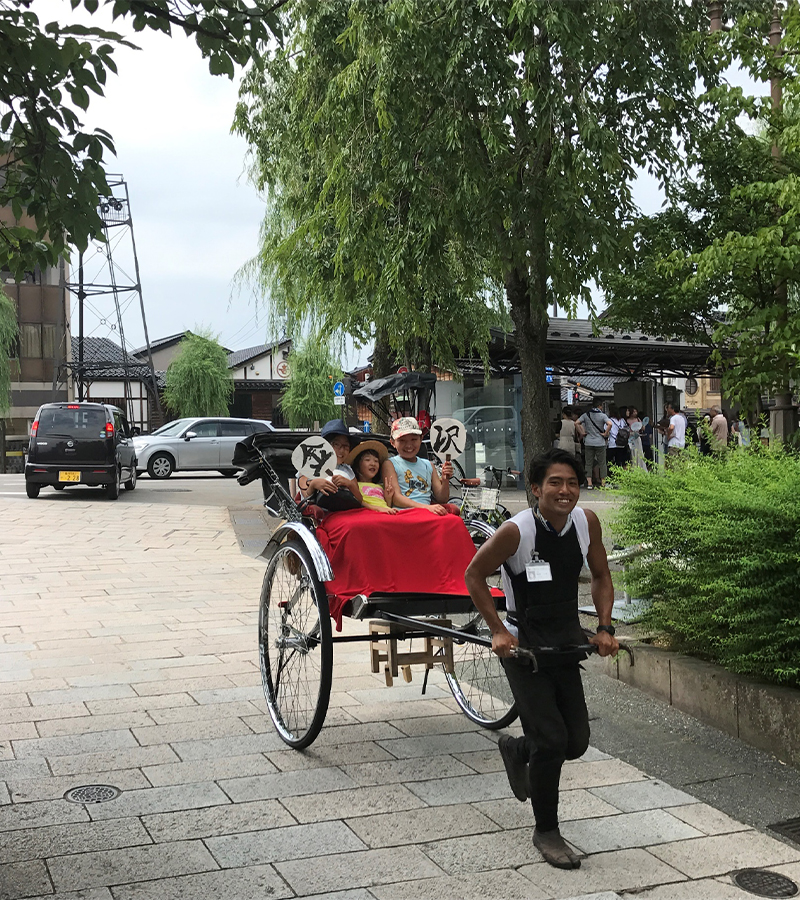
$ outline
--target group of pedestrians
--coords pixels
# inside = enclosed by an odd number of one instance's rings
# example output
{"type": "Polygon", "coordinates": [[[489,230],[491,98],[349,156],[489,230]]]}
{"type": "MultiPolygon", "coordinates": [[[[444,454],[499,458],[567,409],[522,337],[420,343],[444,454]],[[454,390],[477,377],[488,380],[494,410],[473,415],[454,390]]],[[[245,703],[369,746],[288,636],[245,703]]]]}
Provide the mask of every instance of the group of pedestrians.
{"type": "Polygon", "coordinates": [[[608,462],[621,467],[631,463],[645,468],[648,461],[652,461],[652,428],[649,423],[642,420],[636,407],[611,407],[607,413],[595,405],[582,412],[573,406],[564,407],[557,440],[557,447],[570,453],[583,462],[586,474],[586,481],[589,491],[606,483],[608,462]]]}

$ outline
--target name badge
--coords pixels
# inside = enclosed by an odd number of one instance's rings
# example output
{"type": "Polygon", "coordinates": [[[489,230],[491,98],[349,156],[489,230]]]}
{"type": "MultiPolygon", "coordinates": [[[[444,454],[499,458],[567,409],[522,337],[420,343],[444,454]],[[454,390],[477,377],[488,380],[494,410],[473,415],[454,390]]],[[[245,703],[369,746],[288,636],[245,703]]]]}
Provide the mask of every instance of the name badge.
{"type": "Polygon", "coordinates": [[[552,576],[550,564],[546,561],[538,560],[527,563],[525,567],[526,573],[527,582],[547,582],[552,581],[552,576]]]}

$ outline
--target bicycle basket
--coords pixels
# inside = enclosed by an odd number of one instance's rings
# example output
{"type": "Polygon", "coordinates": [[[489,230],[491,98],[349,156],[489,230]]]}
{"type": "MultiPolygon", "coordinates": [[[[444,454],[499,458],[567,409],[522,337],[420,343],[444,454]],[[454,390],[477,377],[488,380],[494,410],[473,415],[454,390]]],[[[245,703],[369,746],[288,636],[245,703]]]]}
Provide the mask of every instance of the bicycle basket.
{"type": "Polygon", "coordinates": [[[500,492],[498,488],[476,487],[465,487],[462,493],[462,511],[472,512],[473,511],[477,512],[481,511],[494,510],[498,504],[500,492]]]}

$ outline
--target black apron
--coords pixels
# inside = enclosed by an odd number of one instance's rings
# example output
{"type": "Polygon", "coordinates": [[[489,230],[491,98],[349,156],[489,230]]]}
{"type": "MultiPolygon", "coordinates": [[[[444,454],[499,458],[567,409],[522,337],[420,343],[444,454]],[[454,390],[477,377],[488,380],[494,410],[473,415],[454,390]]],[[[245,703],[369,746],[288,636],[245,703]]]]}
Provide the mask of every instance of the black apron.
{"type": "MultiPolygon", "coordinates": [[[[549,562],[553,581],[541,582],[528,582],[525,569],[515,576],[505,564],[505,571],[511,582],[517,612],[509,615],[510,622],[518,626],[520,643],[523,647],[560,646],[582,644],[587,640],[578,617],[578,580],[584,561],[575,524],[562,538],[549,530],[535,517],[536,535],[536,552],[540,560],[549,562]]],[[[538,657],[539,667],[546,667],[579,662],[587,657],[583,651],[570,653],[542,655],[538,657]]]]}

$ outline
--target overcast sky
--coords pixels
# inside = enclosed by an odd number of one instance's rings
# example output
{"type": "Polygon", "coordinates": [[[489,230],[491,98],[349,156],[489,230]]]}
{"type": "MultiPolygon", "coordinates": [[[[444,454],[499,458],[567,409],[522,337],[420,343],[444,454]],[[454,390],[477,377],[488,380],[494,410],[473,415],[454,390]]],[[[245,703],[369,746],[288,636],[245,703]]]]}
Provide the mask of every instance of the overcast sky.
{"type": "MultiPolygon", "coordinates": [[[[251,293],[233,291],[234,274],[256,251],[264,203],[249,183],[245,171],[246,145],[229,133],[237,98],[238,81],[211,75],[194,42],[178,32],[172,39],[150,32],[130,36],[143,50],[119,49],[116,54],[119,76],[110,75],[105,98],[93,97],[87,122],[112,132],[117,148],[117,160],[110,160],[106,170],[123,175],[128,187],[150,341],[189,329],[208,327],[229,349],[243,349],[276,337],[267,333],[263,307],[251,293]]],[[[86,333],[119,340],[113,298],[95,297],[86,311],[86,333]]],[[[134,283],[129,233],[119,231],[112,236],[113,255],[120,283],[134,283]]],[[[138,347],[145,343],[138,298],[129,295],[133,301],[124,308],[123,324],[127,346],[138,347]]],[[[36,0],[35,7],[42,23],[57,18],[64,23],[70,14],[67,0],[36,0]]],[[[660,204],[655,184],[644,179],[636,191],[637,200],[649,213],[660,204]]],[[[85,260],[86,279],[107,280],[102,274],[103,258],[90,248],[85,260]]],[[[112,25],[102,9],[91,21],[121,31],[124,25],[112,25]]],[[[354,351],[344,363],[347,368],[363,360],[367,351],[354,351]]]]}

